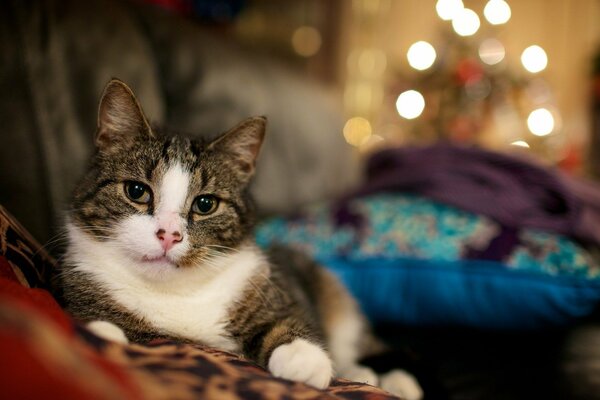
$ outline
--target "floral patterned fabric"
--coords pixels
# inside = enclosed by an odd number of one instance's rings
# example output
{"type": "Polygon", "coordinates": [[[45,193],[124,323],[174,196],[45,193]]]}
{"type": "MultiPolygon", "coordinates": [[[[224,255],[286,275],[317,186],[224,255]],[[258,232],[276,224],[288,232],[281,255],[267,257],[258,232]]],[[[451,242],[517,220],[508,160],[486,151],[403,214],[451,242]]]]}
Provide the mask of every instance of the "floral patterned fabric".
{"type": "Polygon", "coordinates": [[[47,289],[55,262],[0,205],[0,355],[0,397],[10,399],[29,399],[58,398],[62,400],[79,399],[248,399],[348,399],[389,400],[397,398],[381,390],[367,385],[338,379],[326,390],[321,391],[303,384],[275,378],[262,368],[235,355],[203,346],[160,341],[147,345],[122,345],[102,340],[74,322],[63,311],[47,289]]]}
{"type": "Polygon", "coordinates": [[[265,247],[275,244],[290,245],[310,254],[338,275],[359,301],[365,312],[373,321],[415,326],[462,326],[490,329],[537,329],[559,325],[564,326],[590,314],[600,305],[600,269],[597,260],[577,242],[563,236],[530,229],[516,229],[503,226],[488,217],[478,215],[418,196],[396,193],[380,193],[352,199],[340,206],[335,203],[317,205],[292,218],[274,218],[263,222],[255,232],[257,242],[265,247]]]}
{"type": "Polygon", "coordinates": [[[262,224],[256,231],[257,243],[267,246],[272,243],[285,243],[301,249],[319,258],[337,256],[358,260],[369,257],[381,257],[385,258],[410,257],[418,259],[447,261],[470,260],[485,260],[502,262],[507,268],[556,275],[600,278],[600,268],[598,263],[585,249],[567,237],[529,229],[515,230],[504,227],[489,218],[460,210],[454,207],[412,195],[400,194],[380,194],[352,200],[350,204],[351,216],[341,215],[335,205],[320,204],[293,218],[274,218],[262,224]]]}

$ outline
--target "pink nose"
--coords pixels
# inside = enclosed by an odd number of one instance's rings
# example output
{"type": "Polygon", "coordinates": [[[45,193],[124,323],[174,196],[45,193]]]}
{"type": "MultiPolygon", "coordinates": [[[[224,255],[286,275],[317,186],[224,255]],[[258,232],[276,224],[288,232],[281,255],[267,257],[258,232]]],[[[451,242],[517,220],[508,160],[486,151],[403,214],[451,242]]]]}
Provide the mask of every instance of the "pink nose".
{"type": "Polygon", "coordinates": [[[182,236],[179,231],[174,231],[168,234],[164,229],[160,228],[156,233],[157,237],[161,243],[161,245],[165,251],[165,252],[172,248],[176,244],[182,241],[182,236]]]}

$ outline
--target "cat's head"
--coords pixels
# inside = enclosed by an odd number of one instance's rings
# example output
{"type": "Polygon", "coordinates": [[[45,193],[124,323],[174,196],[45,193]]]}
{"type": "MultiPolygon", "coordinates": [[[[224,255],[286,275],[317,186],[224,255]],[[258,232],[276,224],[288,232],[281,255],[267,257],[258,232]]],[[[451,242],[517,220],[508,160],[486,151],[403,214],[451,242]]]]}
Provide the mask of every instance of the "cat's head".
{"type": "Polygon", "coordinates": [[[226,252],[237,247],[247,238],[253,220],[251,203],[247,195],[247,188],[265,132],[266,119],[262,117],[249,118],[211,142],[196,141],[176,136],[160,136],[153,131],[131,89],[121,81],[114,79],[106,87],[99,106],[98,127],[95,139],[97,151],[89,171],[76,189],[69,217],[70,223],[98,248],[124,258],[130,267],[151,275],[171,269],[194,268],[216,254],[226,252]]]}

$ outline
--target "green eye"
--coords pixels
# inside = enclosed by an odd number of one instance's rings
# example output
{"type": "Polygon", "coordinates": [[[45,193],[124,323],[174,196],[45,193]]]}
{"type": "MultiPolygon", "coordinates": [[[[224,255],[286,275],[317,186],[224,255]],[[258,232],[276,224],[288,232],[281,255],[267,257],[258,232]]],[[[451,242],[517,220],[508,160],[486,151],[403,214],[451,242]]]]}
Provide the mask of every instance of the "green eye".
{"type": "Polygon", "coordinates": [[[219,199],[214,196],[210,195],[203,195],[196,197],[192,205],[192,211],[198,214],[203,215],[208,215],[213,213],[216,211],[219,204],[219,199]]]}
{"type": "Polygon", "coordinates": [[[124,189],[125,193],[130,200],[136,203],[143,204],[147,204],[151,202],[152,196],[151,189],[146,185],[140,182],[131,181],[127,181],[124,185],[124,189]]]}

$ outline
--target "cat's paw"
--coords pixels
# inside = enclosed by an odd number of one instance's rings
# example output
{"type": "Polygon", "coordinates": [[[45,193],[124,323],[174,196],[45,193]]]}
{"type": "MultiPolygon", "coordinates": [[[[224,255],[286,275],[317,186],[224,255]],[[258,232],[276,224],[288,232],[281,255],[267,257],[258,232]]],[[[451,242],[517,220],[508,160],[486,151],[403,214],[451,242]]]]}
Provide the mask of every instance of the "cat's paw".
{"type": "Polygon", "coordinates": [[[393,394],[408,400],[419,400],[423,398],[423,390],[414,376],[402,370],[396,369],[380,375],[380,387],[385,390],[393,394]]]}
{"type": "Polygon", "coordinates": [[[292,342],[278,347],[273,351],[268,363],[268,370],[275,376],[282,378],[306,383],[316,388],[321,389],[328,387],[332,377],[333,370],[331,361],[328,355],[322,348],[303,339],[296,339],[292,342]]]}
{"type": "Polygon", "coordinates": [[[357,382],[364,383],[374,386],[377,386],[379,382],[379,378],[375,372],[370,368],[365,366],[359,365],[352,365],[340,371],[339,376],[346,379],[357,382]]]}
{"type": "Polygon", "coordinates": [[[107,321],[97,320],[98,321],[93,321],[86,324],[86,327],[96,335],[106,340],[116,342],[122,344],[128,344],[129,342],[123,330],[116,325],[112,323],[107,321]]]}

